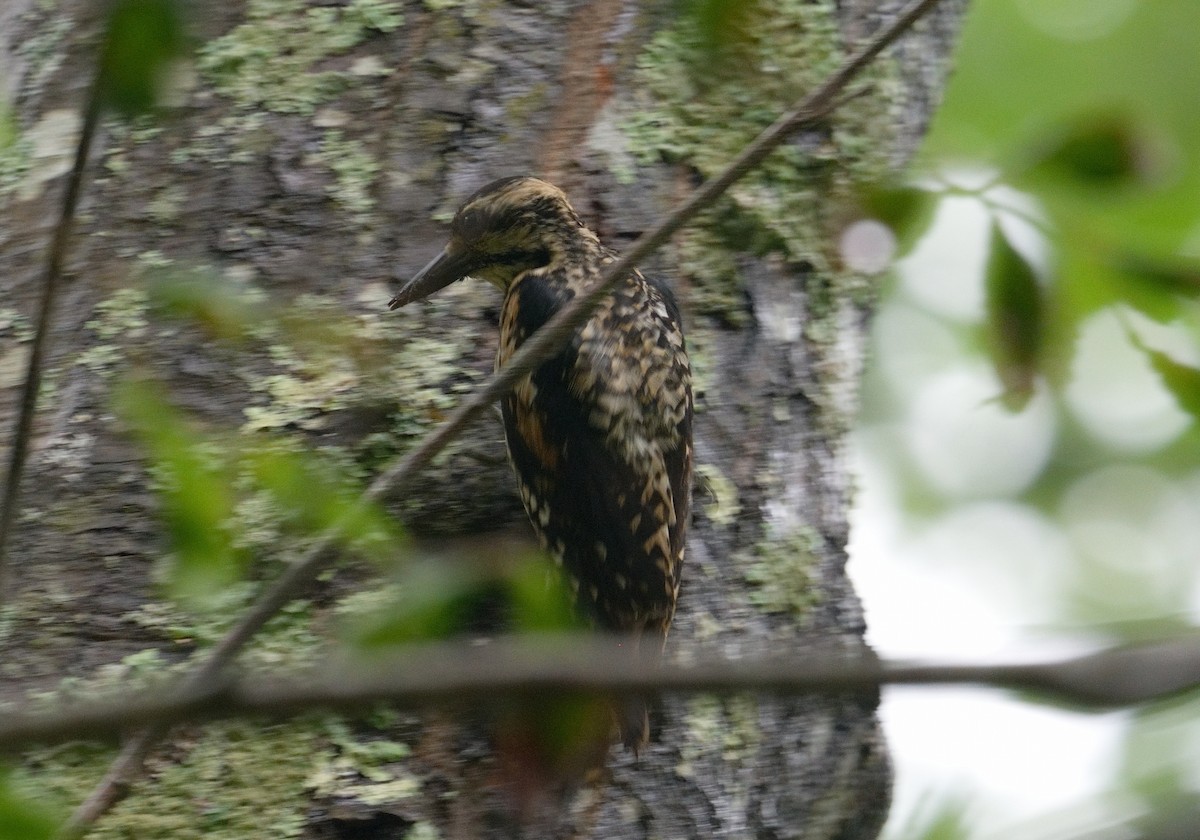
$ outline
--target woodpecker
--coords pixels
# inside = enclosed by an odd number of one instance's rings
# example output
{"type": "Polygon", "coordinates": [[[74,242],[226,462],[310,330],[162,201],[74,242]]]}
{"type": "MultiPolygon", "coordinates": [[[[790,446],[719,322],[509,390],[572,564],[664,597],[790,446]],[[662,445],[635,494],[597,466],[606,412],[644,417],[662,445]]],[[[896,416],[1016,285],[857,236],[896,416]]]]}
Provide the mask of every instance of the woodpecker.
{"type": "MultiPolygon", "coordinates": [[[[690,367],[678,308],[670,288],[633,270],[622,279],[560,352],[519,381],[501,403],[507,447],[524,505],[539,540],[564,572],[577,608],[596,628],[628,639],[641,659],[659,660],[677,605],[690,505],[693,405],[690,367]]],[[[561,189],[534,177],[520,176],[494,181],[470,196],[452,219],[449,244],[405,285],[388,305],[394,310],[468,276],[489,281],[503,292],[496,369],[501,368],[526,340],[574,297],[590,289],[616,257],[583,223],[561,189]]],[[[649,725],[645,699],[635,697],[616,710],[617,724],[624,745],[635,752],[649,742],[649,725]]]]}

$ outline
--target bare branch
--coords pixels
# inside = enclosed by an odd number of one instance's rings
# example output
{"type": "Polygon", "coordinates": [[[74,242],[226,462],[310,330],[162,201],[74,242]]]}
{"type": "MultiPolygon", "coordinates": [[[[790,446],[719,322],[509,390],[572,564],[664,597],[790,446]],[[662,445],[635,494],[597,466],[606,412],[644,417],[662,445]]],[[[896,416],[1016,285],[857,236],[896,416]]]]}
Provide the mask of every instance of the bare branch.
{"type": "MultiPolygon", "coordinates": [[[[762,161],[794,132],[819,120],[838,107],[838,96],[860,71],[941,0],[915,0],[840,66],[833,74],[751,142],[718,176],[707,182],[654,229],[643,235],[608,269],[592,291],[576,299],[536,332],[503,369],[456,409],[445,423],[375,478],[360,500],[363,505],[387,494],[405,490],[434,457],[460,435],[523,376],[562,347],[576,328],[582,325],[618,279],[663,245],[670,237],[762,161]]],[[[357,513],[357,509],[323,535],[271,586],[196,668],[186,685],[194,689],[211,684],[266,622],[301,591],[335,556],[335,546],[346,523],[357,513]]],[[[78,836],[113,804],[128,776],[136,772],[149,749],[166,731],[147,731],[133,736],[87,801],[74,813],[62,838],[78,836]]]]}
{"type": "Polygon", "coordinates": [[[0,503],[0,604],[4,604],[10,582],[9,568],[6,549],[19,507],[19,491],[28,452],[28,446],[41,383],[55,300],[79,198],[90,149],[102,109],[100,85],[97,81],[92,84],[85,107],[84,117],[72,167],[68,176],[62,206],[48,251],[37,323],[28,361],[11,446],[3,499],[0,503]]]}
{"type": "Polygon", "coordinates": [[[186,680],[178,689],[75,705],[51,711],[9,713],[0,725],[0,750],[15,751],[36,743],[115,737],[138,725],[158,732],[178,723],[250,716],[288,717],[315,710],[357,711],[382,703],[418,707],[432,704],[485,705],[499,696],[567,692],[617,693],[655,691],[719,693],[826,694],[875,692],[883,685],[979,685],[1036,693],[1047,699],[1089,708],[1121,707],[1165,698],[1200,686],[1200,635],[1116,648],[1071,659],[1037,664],[958,665],[881,661],[866,651],[860,654],[771,657],[738,660],[708,652],[694,664],[669,664],[659,667],[639,661],[612,639],[590,635],[547,638],[506,639],[485,644],[444,642],[401,649],[384,661],[340,660],[284,677],[228,679],[197,686],[186,680]]]}

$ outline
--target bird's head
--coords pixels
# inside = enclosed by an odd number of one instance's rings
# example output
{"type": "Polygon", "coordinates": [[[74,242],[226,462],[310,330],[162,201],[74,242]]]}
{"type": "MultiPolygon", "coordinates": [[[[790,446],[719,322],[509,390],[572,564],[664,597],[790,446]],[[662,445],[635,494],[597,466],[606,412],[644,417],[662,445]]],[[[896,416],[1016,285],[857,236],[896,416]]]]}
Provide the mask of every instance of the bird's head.
{"type": "Polygon", "coordinates": [[[452,219],[450,240],[441,253],[406,283],[389,303],[389,308],[395,309],[428,296],[457,280],[470,276],[486,280],[504,290],[523,272],[550,264],[569,241],[582,237],[594,241],[595,237],[582,223],[562,191],[553,185],[530,176],[517,176],[494,181],[472,194],[452,219]]]}

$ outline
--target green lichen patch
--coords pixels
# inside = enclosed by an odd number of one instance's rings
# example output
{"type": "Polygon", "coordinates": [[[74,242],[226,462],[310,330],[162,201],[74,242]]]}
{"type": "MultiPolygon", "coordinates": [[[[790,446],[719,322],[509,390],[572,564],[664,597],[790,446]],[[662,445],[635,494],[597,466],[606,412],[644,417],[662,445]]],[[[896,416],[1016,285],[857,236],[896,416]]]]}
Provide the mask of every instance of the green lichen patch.
{"type": "Polygon", "coordinates": [[[705,515],[718,526],[727,527],[735,522],[741,511],[741,506],[736,485],[714,464],[702,464],[697,466],[696,471],[703,487],[707,490],[709,500],[704,506],[705,515]]]}
{"type": "Polygon", "coordinates": [[[723,762],[735,764],[745,761],[753,755],[761,741],[761,732],[758,724],[756,700],[751,696],[737,696],[722,698],[701,695],[688,699],[685,723],[685,741],[680,747],[680,760],[675,771],[684,778],[689,778],[696,774],[696,763],[706,758],[718,758],[723,762]]]}
{"type": "MultiPolygon", "coordinates": [[[[133,793],[100,822],[89,837],[108,838],[241,838],[259,836],[295,837],[302,825],[304,780],[311,768],[318,732],[301,724],[284,727],[262,727],[242,722],[211,727],[176,740],[169,749],[148,762],[148,777],[135,785],[133,793]]],[[[28,751],[12,777],[16,790],[59,811],[63,816],[102,778],[116,751],[114,747],[85,744],[71,744],[28,751]]],[[[89,676],[65,679],[53,690],[32,696],[33,704],[47,708],[105,697],[118,698],[163,688],[186,670],[186,662],[171,662],[159,650],[147,649],[102,667],[89,676]]]]}
{"type": "Polygon", "coordinates": [[[7,151],[0,162],[0,178],[6,186],[14,188],[18,200],[28,201],[37,198],[55,180],[69,171],[74,159],[82,122],[82,115],[72,108],[56,108],[41,114],[36,122],[17,136],[11,136],[7,151]]]}
{"type": "MultiPolygon", "coordinates": [[[[302,834],[306,806],[305,783],[322,743],[313,727],[302,724],[262,727],[244,721],[208,727],[204,731],[173,743],[170,756],[160,755],[149,760],[147,777],[135,784],[130,796],[114,807],[87,835],[98,840],[244,840],[251,837],[290,838],[302,834]]],[[[83,746],[39,750],[28,756],[13,778],[17,787],[28,795],[59,804],[65,810],[101,778],[114,753],[111,749],[83,746]]]]}
{"type": "Polygon", "coordinates": [[[413,825],[405,836],[405,840],[438,840],[441,836],[436,827],[431,823],[423,821],[419,821],[413,825]]]}
{"type": "Polygon", "coordinates": [[[212,162],[227,166],[243,164],[256,160],[262,154],[264,146],[275,141],[266,129],[267,113],[259,111],[217,115],[215,119],[196,128],[187,144],[171,149],[170,159],[173,164],[180,165],[195,161],[212,162]]]}
{"type": "MultiPolygon", "coordinates": [[[[719,333],[715,325],[703,319],[695,319],[686,329],[686,338],[692,373],[692,385],[695,398],[695,409],[698,414],[705,412],[708,408],[706,397],[718,382],[720,369],[719,361],[720,349],[718,341],[719,333]]],[[[690,296],[684,304],[685,309],[691,310],[690,296]]]]}
{"type": "MultiPolygon", "coordinates": [[[[259,590],[258,585],[250,583],[240,583],[229,586],[221,595],[208,599],[203,610],[192,610],[179,603],[164,601],[151,601],[124,615],[124,619],[162,636],[182,649],[209,648],[222,639],[253,601],[259,590]]],[[[250,667],[258,666],[285,669],[297,669],[314,663],[327,649],[327,641],[317,632],[315,612],[311,602],[297,599],[280,610],[251,641],[239,658],[239,662],[250,667]]]]}
{"type": "Polygon", "coordinates": [[[5,347],[0,352],[0,388],[12,387],[23,381],[28,362],[28,348],[24,347],[32,338],[33,334],[32,326],[27,318],[15,310],[7,307],[0,307],[0,346],[5,347]]]}
{"type": "Polygon", "coordinates": [[[147,315],[149,299],[144,290],[128,287],[119,290],[95,306],[93,317],[85,324],[99,340],[107,341],[120,336],[132,334],[140,335],[148,325],[147,315]]]}
{"type": "MultiPolygon", "coordinates": [[[[409,768],[412,746],[387,734],[405,721],[399,713],[383,709],[359,722],[331,716],[304,718],[281,726],[248,721],[220,723],[180,735],[147,762],[147,775],[117,807],[104,817],[89,836],[104,838],[201,838],[296,837],[302,835],[314,799],[393,807],[418,795],[422,782],[409,768]]],[[[84,743],[27,751],[14,774],[14,791],[65,815],[81,795],[97,783],[115,755],[115,748],[84,743]]],[[[58,689],[35,698],[36,703],[53,704],[153,689],[186,670],[186,664],[169,665],[157,651],[142,651],[85,679],[65,681],[58,689]]],[[[270,664],[260,656],[251,655],[252,667],[270,664]]],[[[422,836],[437,837],[429,825],[422,836]]]]}
{"type": "Polygon", "coordinates": [[[0,195],[4,195],[16,188],[23,181],[31,166],[32,146],[31,140],[19,131],[13,113],[4,103],[0,103],[0,195]]]}
{"type": "Polygon", "coordinates": [[[406,762],[412,751],[408,744],[382,736],[369,737],[355,733],[343,719],[330,718],[325,723],[330,745],[321,755],[306,783],[315,796],[326,799],[351,800],[369,805],[394,804],[398,801],[415,797],[421,790],[420,780],[409,770],[406,762]]]}
{"type": "Polygon", "coordinates": [[[188,190],[181,184],[168,184],[157,191],[146,205],[146,211],[157,224],[166,226],[174,223],[181,217],[189,199],[188,190]]]}
{"type": "MultiPolygon", "coordinates": [[[[117,699],[128,696],[132,692],[141,692],[165,687],[181,673],[182,665],[172,663],[157,649],[145,649],[98,668],[90,675],[64,677],[54,689],[32,692],[27,700],[38,708],[53,708],[77,702],[94,702],[101,698],[117,699]]],[[[18,609],[28,610],[33,606],[20,601],[18,609]]]]}
{"type": "MultiPolygon", "coordinates": [[[[696,18],[686,17],[654,38],[641,57],[635,80],[637,111],[624,123],[630,151],[644,163],[666,160],[685,164],[709,178],[727,165],[753,137],[769,125],[805,92],[815,87],[838,63],[842,53],[834,3],[805,0],[759,0],[740,13],[737,37],[715,47],[696,18]]],[[[838,111],[828,124],[807,132],[781,148],[729,190],[727,197],[678,240],[681,270],[692,280],[695,309],[739,324],[745,320],[735,254],[780,252],[791,262],[830,272],[824,203],[844,185],[886,166],[886,156],[870,141],[872,120],[878,125],[887,105],[886,66],[871,69],[871,92],[838,111]]]]}
{"type": "Polygon", "coordinates": [[[339,205],[361,226],[368,225],[376,202],[371,189],[382,167],[379,161],[367,149],[362,141],[345,137],[341,131],[336,129],[326,132],[321,144],[320,157],[334,173],[335,181],[328,189],[329,196],[339,205]]]}
{"type": "Polygon", "coordinates": [[[348,313],[337,301],[312,295],[299,297],[287,315],[261,327],[258,336],[267,343],[274,370],[266,374],[247,374],[249,386],[263,398],[245,410],[244,432],[296,430],[320,433],[329,430],[339,415],[374,416],[373,430],[350,444],[350,456],[367,468],[395,455],[442,420],[480,378],[480,372],[462,365],[465,348],[473,347],[478,338],[473,320],[460,317],[436,336],[428,334],[409,315],[387,316],[348,313]]]}
{"type": "Polygon", "coordinates": [[[144,337],[149,326],[147,315],[149,308],[149,297],[143,289],[128,287],[119,290],[98,304],[93,311],[93,316],[85,325],[97,341],[77,357],[76,363],[93,372],[103,376],[109,376],[117,370],[126,354],[126,342],[139,340],[144,337]]]}
{"type": "Polygon", "coordinates": [[[528,123],[531,118],[553,106],[550,100],[551,92],[550,86],[543,81],[532,85],[527,89],[508,98],[505,103],[505,109],[509,120],[512,124],[519,125],[528,123]]]}
{"type": "MultiPolygon", "coordinates": [[[[0,101],[0,198],[15,192],[19,200],[34,200],[71,165],[82,118],[74,109],[54,109],[39,113],[36,123],[24,127],[6,102],[0,101]]],[[[42,2],[35,8],[13,15],[6,23],[21,25],[22,37],[13,38],[9,47],[15,59],[9,67],[20,67],[19,88],[13,91],[13,101],[26,102],[42,100],[41,93],[56,75],[70,52],[64,43],[80,26],[69,9],[61,11],[55,8],[66,4],[42,2]]]]}
{"type": "Polygon", "coordinates": [[[768,535],[755,546],[753,554],[745,570],[745,577],[752,587],[749,595],[751,603],[768,613],[782,613],[801,619],[818,600],[819,594],[813,567],[819,562],[819,552],[822,542],[820,535],[809,526],[801,526],[785,535],[774,537],[768,535]]]}
{"type": "Polygon", "coordinates": [[[16,54],[26,65],[23,74],[22,93],[29,94],[41,90],[56,72],[68,54],[62,43],[78,25],[67,11],[54,13],[51,4],[42,3],[40,12],[49,15],[36,29],[30,37],[14,45],[16,54]]]}
{"type": "Polygon", "coordinates": [[[245,21],[225,35],[206,44],[199,52],[198,67],[216,89],[244,109],[264,108],[279,113],[308,114],[349,85],[354,75],[350,69],[331,69],[322,64],[327,58],[345,54],[375,32],[392,32],[404,22],[399,3],[394,0],[353,0],[343,5],[315,5],[299,0],[250,0],[245,21]]]}
{"type": "Polygon", "coordinates": [[[688,229],[677,236],[676,261],[681,276],[690,278],[689,302],[696,312],[720,316],[732,325],[743,325],[746,319],[741,290],[741,282],[736,256],[738,248],[719,227],[714,226],[711,218],[705,218],[699,226],[688,229]]]}

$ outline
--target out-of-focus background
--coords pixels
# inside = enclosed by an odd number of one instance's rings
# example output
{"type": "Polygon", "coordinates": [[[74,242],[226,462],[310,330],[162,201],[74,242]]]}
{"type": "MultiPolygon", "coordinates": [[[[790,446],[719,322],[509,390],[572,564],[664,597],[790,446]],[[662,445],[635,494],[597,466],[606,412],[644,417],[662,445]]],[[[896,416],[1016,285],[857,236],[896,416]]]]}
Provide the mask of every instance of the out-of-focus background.
{"type": "MultiPolygon", "coordinates": [[[[854,524],[851,573],[867,606],[870,641],[885,655],[974,661],[1047,658],[1084,651],[1097,644],[1188,631],[1200,620],[1200,452],[1196,421],[1200,392],[1200,146],[1200,7],[1188,0],[976,0],[968,17],[948,93],[911,176],[929,198],[899,260],[877,315],[858,447],[860,490],[854,524]]],[[[1200,707],[1194,700],[1126,712],[1085,713],[1026,703],[997,691],[900,689],[886,692],[882,713],[897,767],[896,802],[885,837],[1099,837],[1152,811],[1179,807],[1200,790],[1200,707]]]]}

